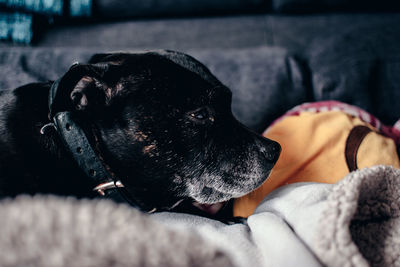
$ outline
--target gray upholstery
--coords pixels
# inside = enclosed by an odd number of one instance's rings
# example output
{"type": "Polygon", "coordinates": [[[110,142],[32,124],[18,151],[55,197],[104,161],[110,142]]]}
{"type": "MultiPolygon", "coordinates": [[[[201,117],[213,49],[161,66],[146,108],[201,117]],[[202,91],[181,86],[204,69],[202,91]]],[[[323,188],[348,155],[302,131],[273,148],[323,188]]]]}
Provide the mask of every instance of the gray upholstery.
{"type": "Polygon", "coordinates": [[[95,7],[94,14],[98,17],[139,17],[152,16],[183,15],[216,14],[238,12],[249,12],[253,11],[266,12],[270,4],[268,4],[269,0],[197,0],[154,0],[150,1],[146,0],[97,0],[93,2],[95,7]]]}
{"type": "Polygon", "coordinates": [[[208,17],[202,18],[197,17],[142,20],[117,21],[83,25],[79,24],[54,27],[41,37],[36,45],[43,47],[92,47],[98,49],[119,50],[124,49],[170,49],[184,51],[188,49],[203,48],[209,49],[216,48],[242,48],[258,46],[267,44],[265,38],[265,34],[267,27],[264,15],[247,15],[244,16],[208,17]]]}
{"type": "Polygon", "coordinates": [[[46,47],[89,47],[95,50],[102,49],[112,50],[129,49],[170,49],[184,51],[191,49],[248,48],[263,46],[278,46],[289,50],[299,56],[307,57],[313,43],[317,45],[325,40],[352,30],[355,31],[368,27],[375,27],[375,30],[383,29],[400,23],[400,14],[322,14],[281,16],[270,14],[216,17],[199,17],[141,20],[118,21],[89,24],[68,25],[53,27],[40,38],[35,46],[46,47]]]}
{"type": "Polygon", "coordinates": [[[397,10],[398,11],[400,7],[398,1],[394,0],[383,0],[379,1],[373,0],[273,0],[272,2],[273,10],[280,12],[293,13],[316,12],[327,12],[344,11],[348,12],[355,11],[359,12],[362,11],[374,11],[372,12],[381,11],[388,11],[392,12],[397,10]]]}
{"type": "Polygon", "coordinates": [[[309,63],[312,70],[312,78],[315,100],[335,99],[355,104],[369,111],[374,114],[387,124],[392,124],[400,118],[400,106],[398,105],[400,97],[400,49],[399,42],[400,24],[378,24],[349,30],[345,32],[331,37],[318,44],[314,43],[312,48],[309,63]]]}

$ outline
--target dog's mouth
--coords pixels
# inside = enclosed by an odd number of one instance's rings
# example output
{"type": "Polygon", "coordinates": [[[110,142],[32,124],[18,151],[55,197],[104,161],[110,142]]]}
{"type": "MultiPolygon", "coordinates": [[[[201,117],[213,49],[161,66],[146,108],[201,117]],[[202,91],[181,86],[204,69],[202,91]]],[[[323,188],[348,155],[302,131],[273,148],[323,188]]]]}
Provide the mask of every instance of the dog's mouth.
{"type": "Polygon", "coordinates": [[[193,206],[194,206],[199,209],[209,214],[214,215],[223,208],[227,201],[223,201],[225,202],[221,202],[213,204],[202,204],[198,202],[193,202],[193,206]]]}
{"type": "Polygon", "coordinates": [[[198,209],[206,213],[211,215],[215,215],[224,208],[227,203],[232,199],[242,196],[252,191],[253,190],[248,190],[248,192],[224,192],[219,188],[207,186],[204,187],[202,192],[207,190],[207,195],[203,194],[199,197],[192,196],[192,205],[198,209]]]}

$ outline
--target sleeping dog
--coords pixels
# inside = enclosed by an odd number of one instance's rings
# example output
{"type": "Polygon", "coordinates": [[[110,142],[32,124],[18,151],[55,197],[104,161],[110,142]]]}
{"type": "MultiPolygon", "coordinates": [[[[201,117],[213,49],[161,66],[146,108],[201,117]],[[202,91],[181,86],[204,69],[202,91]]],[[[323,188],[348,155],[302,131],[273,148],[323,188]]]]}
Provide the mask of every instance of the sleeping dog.
{"type": "Polygon", "coordinates": [[[280,145],[251,131],[235,120],[231,110],[231,91],[213,76],[206,67],[188,55],[170,51],[157,52],[97,54],[86,64],[74,64],[59,80],[52,82],[28,84],[11,91],[1,91],[0,107],[0,196],[13,196],[24,193],[30,194],[47,193],[80,197],[95,197],[99,194],[126,200],[144,211],[157,210],[177,210],[196,213],[197,211],[215,215],[227,201],[244,195],[260,186],[268,176],[280,153],[280,145]]]}

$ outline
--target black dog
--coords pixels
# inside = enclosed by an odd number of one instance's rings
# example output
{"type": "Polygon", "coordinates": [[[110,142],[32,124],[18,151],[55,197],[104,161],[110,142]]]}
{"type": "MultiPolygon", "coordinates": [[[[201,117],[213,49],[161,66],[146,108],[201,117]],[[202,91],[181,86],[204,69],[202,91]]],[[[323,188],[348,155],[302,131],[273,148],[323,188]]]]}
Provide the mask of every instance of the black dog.
{"type": "MultiPolygon", "coordinates": [[[[264,138],[248,130],[235,119],[231,112],[231,92],[209,72],[207,68],[193,58],[184,54],[170,51],[160,51],[134,54],[122,53],[95,55],[88,64],[76,64],[57,82],[29,84],[11,91],[0,93],[0,196],[13,196],[23,193],[48,193],[81,197],[96,197],[95,187],[102,195],[107,189],[106,183],[113,180],[111,189],[124,188],[124,195],[143,210],[171,210],[184,200],[188,201],[206,212],[215,214],[223,202],[246,194],[260,186],[268,176],[280,153],[280,147],[278,143],[264,138]],[[85,164],[76,159],[73,153],[86,154],[79,146],[74,153],[54,126],[54,119],[61,112],[67,112],[84,134],[97,158],[107,172],[108,177],[92,178],[97,175],[95,169],[85,170],[85,164]],[[47,103],[50,90],[50,111],[47,103]]],[[[67,131],[72,126],[66,123],[67,131]]]]}

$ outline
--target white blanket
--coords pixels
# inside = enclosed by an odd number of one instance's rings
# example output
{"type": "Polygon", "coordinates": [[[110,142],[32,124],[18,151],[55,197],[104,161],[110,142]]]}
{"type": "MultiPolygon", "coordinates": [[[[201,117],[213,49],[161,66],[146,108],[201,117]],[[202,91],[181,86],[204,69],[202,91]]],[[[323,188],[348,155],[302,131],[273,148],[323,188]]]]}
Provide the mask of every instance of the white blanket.
{"type": "Polygon", "coordinates": [[[215,221],[191,215],[171,213],[159,213],[151,216],[157,220],[171,227],[180,229],[189,232],[196,232],[212,243],[224,249],[234,260],[238,266],[321,266],[318,260],[310,249],[319,217],[326,204],[326,197],[333,185],[326,184],[301,183],[285,186],[275,191],[271,194],[259,205],[254,214],[248,218],[248,225],[237,224],[233,225],[228,225],[215,221]]]}
{"type": "Polygon", "coordinates": [[[165,213],[157,214],[152,217],[171,227],[183,229],[189,232],[197,232],[212,243],[225,250],[238,266],[321,266],[321,264],[329,266],[400,266],[400,170],[395,170],[391,167],[378,166],[351,173],[337,184],[298,183],[285,186],[268,195],[248,219],[248,225],[226,225],[210,220],[188,215],[165,213]]]}

